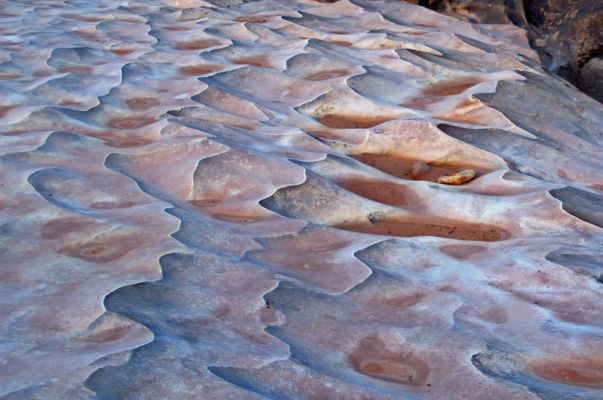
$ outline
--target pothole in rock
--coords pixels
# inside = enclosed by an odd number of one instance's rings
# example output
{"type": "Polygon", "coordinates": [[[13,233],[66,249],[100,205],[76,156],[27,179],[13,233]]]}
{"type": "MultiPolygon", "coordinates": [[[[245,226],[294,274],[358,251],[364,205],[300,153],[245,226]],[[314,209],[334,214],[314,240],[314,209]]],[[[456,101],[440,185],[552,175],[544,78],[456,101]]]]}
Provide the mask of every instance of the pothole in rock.
{"type": "Polygon", "coordinates": [[[363,178],[361,177],[348,177],[335,180],[338,185],[351,192],[366,198],[380,203],[398,207],[406,207],[411,205],[411,201],[409,201],[410,193],[404,186],[394,183],[381,180],[363,178]]]}
{"type": "Polygon", "coordinates": [[[319,116],[315,116],[315,119],[322,124],[328,127],[336,129],[363,129],[370,128],[395,119],[394,117],[361,115],[327,113],[319,116]]]}
{"type": "Polygon", "coordinates": [[[272,196],[261,201],[262,206],[283,216],[305,220],[316,224],[332,226],[339,229],[369,234],[400,237],[433,236],[463,240],[490,241],[504,240],[511,235],[504,229],[491,225],[444,218],[431,215],[407,215],[402,210],[385,206],[350,192],[330,181],[310,171],[306,171],[307,179],[303,184],[279,189],[272,196]]]}
{"type": "Polygon", "coordinates": [[[394,155],[386,154],[364,153],[349,156],[363,163],[388,174],[399,178],[411,180],[421,180],[435,182],[441,177],[455,175],[462,171],[471,170],[475,171],[475,177],[481,176],[489,171],[471,164],[456,164],[437,162],[431,162],[427,163],[420,160],[415,160],[394,155]]]}
{"type": "Polygon", "coordinates": [[[344,223],[335,225],[336,228],[352,231],[364,233],[388,236],[405,237],[430,236],[462,240],[481,241],[491,242],[503,240],[509,237],[509,233],[502,229],[491,225],[475,223],[469,223],[457,220],[446,220],[434,219],[433,221],[427,220],[410,220],[407,218],[396,216],[391,216],[383,217],[370,215],[368,223],[360,222],[344,223]]]}
{"type": "Polygon", "coordinates": [[[367,337],[362,339],[357,349],[349,356],[349,360],[356,371],[374,378],[411,386],[424,386],[430,370],[427,364],[417,356],[411,353],[400,353],[392,351],[386,348],[385,343],[377,337],[367,337]]]}

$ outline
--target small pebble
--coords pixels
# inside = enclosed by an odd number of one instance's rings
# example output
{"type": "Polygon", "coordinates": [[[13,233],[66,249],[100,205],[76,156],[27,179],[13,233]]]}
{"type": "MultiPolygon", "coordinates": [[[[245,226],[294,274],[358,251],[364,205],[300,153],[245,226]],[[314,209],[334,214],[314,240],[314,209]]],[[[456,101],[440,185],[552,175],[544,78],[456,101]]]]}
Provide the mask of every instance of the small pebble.
{"type": "Polygon", "coordinates": [[[420,161],[413,163],[411,170],[411,177],[414,179],[419,179],[429,173],[431,169],[430,166],[425,163],[421,161],[420,161]]]}
{"type": "Polygon", "coordinates": [[[475,171],[471,169],[467,170],[463,170],[452,175],[442,176],[437,179],[437,182],[441,184],[456,185],[460,185],[468,182],[472,180],[475,176],[475,171]]]}

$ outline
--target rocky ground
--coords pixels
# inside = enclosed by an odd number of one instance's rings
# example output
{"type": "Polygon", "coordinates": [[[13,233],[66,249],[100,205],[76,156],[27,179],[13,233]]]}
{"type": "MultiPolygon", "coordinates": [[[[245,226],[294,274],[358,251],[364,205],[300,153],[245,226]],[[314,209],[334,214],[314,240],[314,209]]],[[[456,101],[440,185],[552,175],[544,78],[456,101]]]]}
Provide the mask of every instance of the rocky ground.
{"type": "Polygon", "coordinates": [[[412,2],[473,23],[504,24],[514,24],[525,29],[528,34],[531,46],[537,50],[544,66],[548,71],[557,74],[575,85],[591,97],[603,103],[603,3],[599,0],[425,0],[412,2]]]}
{"type": "Polygon", "coordinates": [[[118,0],[4,0],[0,9],[0,395],[4,399],[460,399],[603,399],[603,106],[543,67],[526,31],[512,24],[492,24],[444,15],[420,6],[393,0],[286,1],[118,0]]]}

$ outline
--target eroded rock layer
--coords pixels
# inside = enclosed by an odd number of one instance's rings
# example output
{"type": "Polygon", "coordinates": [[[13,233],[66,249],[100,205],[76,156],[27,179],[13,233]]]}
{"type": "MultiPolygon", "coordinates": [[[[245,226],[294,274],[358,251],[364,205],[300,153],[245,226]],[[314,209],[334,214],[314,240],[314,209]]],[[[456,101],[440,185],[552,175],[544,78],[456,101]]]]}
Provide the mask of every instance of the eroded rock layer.
{"type": "Polygon", "coordinates": [[[3,2],[0,11],[0,249],[1,304],[0,397],[7,399],[592,399],[603,398],[603,178],[601,105],[541,69],[523,31],[513,26],[473,25],[400,1],[339,0],[334,2],[265,0],[246,2],[97,0],[93,1],[24,0],[3,2]]]}

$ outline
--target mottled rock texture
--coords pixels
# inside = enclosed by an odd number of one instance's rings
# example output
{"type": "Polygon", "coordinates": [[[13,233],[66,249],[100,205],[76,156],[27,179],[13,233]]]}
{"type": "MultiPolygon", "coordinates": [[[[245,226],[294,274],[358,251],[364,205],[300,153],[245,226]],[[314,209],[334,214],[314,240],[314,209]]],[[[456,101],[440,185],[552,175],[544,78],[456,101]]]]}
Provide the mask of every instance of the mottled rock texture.
{"type": "Polygon", "coordinates": [[[512,25],[474,24],[396,0],[285,1],[121,0],[76,1],[26,0],[1,2],[0,25],[0,397],[7,400],[64,399],[459,399],[603,399],[603,133],[603,107],[561,79],[544,71],[523,30],[512,25]],[[438,184],[438,178],[472,169],[474,177],[458,185],[438,184]]]}

